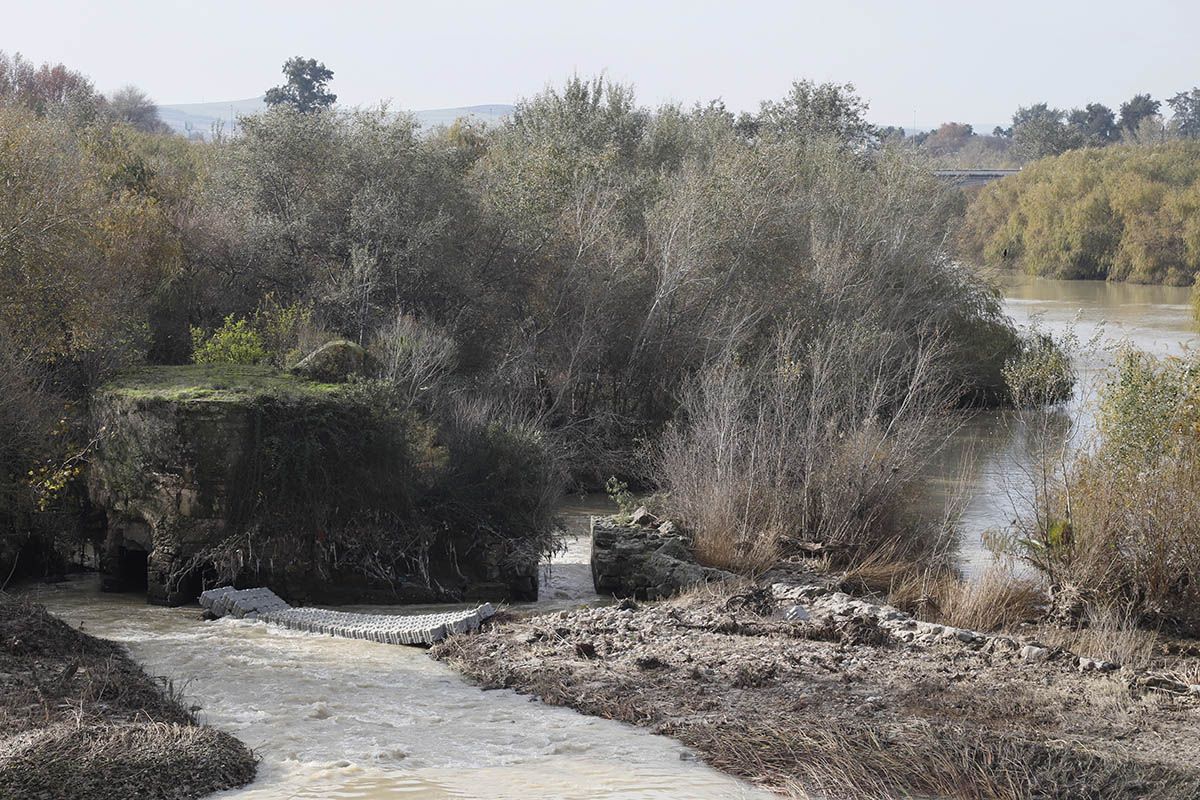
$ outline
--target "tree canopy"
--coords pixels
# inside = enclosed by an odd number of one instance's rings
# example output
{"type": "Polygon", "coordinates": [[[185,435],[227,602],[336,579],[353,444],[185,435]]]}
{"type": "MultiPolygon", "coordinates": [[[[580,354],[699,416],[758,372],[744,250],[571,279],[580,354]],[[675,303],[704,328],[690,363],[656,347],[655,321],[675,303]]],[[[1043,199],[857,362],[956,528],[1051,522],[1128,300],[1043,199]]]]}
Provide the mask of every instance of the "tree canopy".
{"type": "Polygon", "coordinates": [[[327,91],[327,85],[334,75],[333,71],[314,59],[306,59],[301,56],[296,56],[285,61],[282,71],[287,79],[284,84],[267,90],[264,97],[265,102],[272,107],[285,106],[301,113],[308,113],[330,107],[336,102],[337,95],[327,91]]]}

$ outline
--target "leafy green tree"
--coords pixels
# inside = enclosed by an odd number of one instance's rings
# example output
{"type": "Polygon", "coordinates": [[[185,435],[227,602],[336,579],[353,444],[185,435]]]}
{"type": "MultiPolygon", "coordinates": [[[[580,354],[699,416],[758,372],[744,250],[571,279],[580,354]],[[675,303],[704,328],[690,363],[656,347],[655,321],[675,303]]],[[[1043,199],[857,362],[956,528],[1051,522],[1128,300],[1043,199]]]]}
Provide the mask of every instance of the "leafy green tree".
{"type": "Polygon", "coordinates": [[[1122,130],[1129,132],[1134,132],[1138,130],[1142,120],[1153,117],[1159,113],[1161,103],[1153,99],[1149,93],[1144,94],[1138,94],[1129,100],[1121,104],[1119,111],[1119,123],[1122,130]]]}
{"type": "Polygon", "coordinates": [[[1114,113],[1111,109],[1101,103],[1092,103],[1081,109],[1075,109],[1070,112],[1067,119],[1068,126],[1077,134],[1086,146],[1105,146],[1119,139],[1119,131],[1114,113]]]}
{"type": "Polygon", "coordinates": [[[1012,136],[1015,145],[1021,155],[1030,160],[1034,160],[1062,153],[1080,145],[1082,137],[1065,123],[1066,113],[1059,109],[1051,108],[1045,103],[1039,103],[1031,106],[1019,108],[1013,117],[1012,136]]]}
{"type": "Polygon", "coordinates": [[[1188,138],[1200,138],[1200,88],[1194,88],[1190,91],[1178,93],[1167,101],[1172,110],[1172,124],[1181,136],[1188,138]]]}
{"type": "Polygon", "coordinates": [[[853,84],[817,83],[807,80],[793,82],[790,92],[781,101],[766,101],[762,103],[758,117],[758,130],[772,133],[781,138],[828,137],[853,146],[865,146],[878,141],[878,130],[866,120],[868,104],[858,95],[853,84]]]}
{"type": "Polygon", "coordinates": [[[337,100],[337,95],[330,92],[326,88],[334,73],[316,60],[297,56],[286,60],[282,70],[287,79],[283,85],[266,90],[264,101],[271,107],[282,106],[289,107],[301,113],[308,113],[330,107],[337,100]]]}
{"type": "Polygon", "coordinates": [[[266,361],[268,354],[263,345],[261,336],[246,319],[235,319],[233,315],[228,315],[221,328],[208,335],[200,328],[194,326],[192,333],[194,347],[193,356],[194,362],[198,364],[227,364],[244,365],[260,363],[266,361]]]}

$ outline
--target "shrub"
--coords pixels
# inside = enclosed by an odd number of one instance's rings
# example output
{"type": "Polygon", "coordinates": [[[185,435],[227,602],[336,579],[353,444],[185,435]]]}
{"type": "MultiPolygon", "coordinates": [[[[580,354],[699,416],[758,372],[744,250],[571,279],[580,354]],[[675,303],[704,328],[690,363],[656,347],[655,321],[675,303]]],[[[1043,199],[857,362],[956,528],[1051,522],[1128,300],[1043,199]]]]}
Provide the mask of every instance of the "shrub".
{"type": "Polygon", "coordinates": [[[942,349],[935,339],[909,352],[896,336],[851,325],[837,325],[811,342],[796,327],[780,332],[767,356],[748,365],[728,358],[705,370],[683,396],[683,422],[669,428],[654,456],[653,478],[667,493],[667,509],[694,533],[697,556],[707,564],[747,572],[763,570],[787,553],[820,550],[841,564],[858,562],[882,550],[899,559],[929,559],[943,551],[946,530],[918,519],[910,512],[921,483],[921,468],[956,427],[950,409],[957,391],[937,368],[942,349]]]}
{"type": "Polygon", "coordinates": [[[509,559],[539,559],[559,549],[561,525],[554,512],[564,492],[567,460],[557,436],[537,417],[495,401],[459,397],[448,403],[439,415],[438,443],[445,448],[446,456],[421,500],[425,513],[446,529],[465,532],[481,542],[502,542],[509,559]]]}
{"type": "Polygon", "coordinates": [[[234,364],[249,365],[261,363],[267,359],[268,354],[263,345],[262,338],[246,319],[235,319],[234,315],[230,315],[225,318],[223,325],[210,335],[206,335],[201,328],[192,328],[193,350],[193,361],[198,364],[234,364]]]}
{"type": "Polygon", "coordinates": [[[1062,402],[1070,398],[1076,382],[1076,377],[1072,357],[1075,339],[1071,335],[1059,341],[1049,334],[1035,329],[1021,339],[1018,351],[1006,361],[1003,374],[1012,404],[1019,408],[1035,408],[1062,402]]]}
{"type": "Polygon", "coordinates": [[[966,253],[987,264],[1016,264],[1029,273],[1060,278],[1103,278],[1143,283],[1190,284],[1200,267],[1200,224],[1197,220],[1200,198],[1200,144],[1191,140],[1154,145],[1123,146],[1077,150],[1030,164],[1018,174],[984,187],[968,206],[962,241],[966,253]]]}
{"type": "Polygon", "coordinates": [[[276,302],[273,295],[268,295],[260,304],[254,316],[253,328],[259,335],[263,349],[268,354],[270,362],[277,367],[289,367],[321,345],[337,337],[317,329],[313,321],[313,308],[309,305],[299,303],[283,306],[276,302]]]}
{"type": "Polygon", "coordinates": [[[372,345],[371,351],[381,364],[381,377],[395,387],[410,404],[422,395],[435,396],[440,385],[455,367],[456,349],[454,341],[436,326],[423,323],[408,313],[397,312],[394,318],[379,331],[372,345]]]}
{"type": "Polygon", "coordinates": [[[1077,455],[1063,473],[1040,490],[1031,513],[1018,520],[1008,545],[1046,575],[1057,590],[1092,607],[1119,610],[1138,620],[1200,632],[1200,365],[1195,360],[1159,359],[1133,349],[1120,353],[1100,397],[1098,445],[1077,455]]]}

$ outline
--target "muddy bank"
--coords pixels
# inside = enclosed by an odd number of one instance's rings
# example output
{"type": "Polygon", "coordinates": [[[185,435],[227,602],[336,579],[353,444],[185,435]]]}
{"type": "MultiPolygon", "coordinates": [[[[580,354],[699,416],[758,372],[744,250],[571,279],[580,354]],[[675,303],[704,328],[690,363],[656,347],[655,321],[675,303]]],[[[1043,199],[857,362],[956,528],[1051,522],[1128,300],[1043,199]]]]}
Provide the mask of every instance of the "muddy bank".
{"type": "Polygon", "coordinates": [[[256,759],[242,743],[230,735],[197,724],[171,685],[150,679],[119,645],[79,632],[47,613],[41,606],[0,593],[0,799],[53,798],[64,800],[124,800],[128,798],[187,800],[248,783],[255,775],[256,759]]]}
{"type": "Polygon", "coordinates": [[[1200,795],[1200,698],[1191,687],[1200,680],[1200,661],[1173,662],[1174,678],[1160,680],[1090,660],[1016,637],[987,637],[956,629],[941,630],[886,613],[862,613],[852,601],[807,600],[801,611],[767,593],[704,590],[670,602],[574,610],[503,621],[476,635],[453,637],[433,653],[487,687],[508,687],[594,715],[631,722],[680,739],[716,767],[795,797],[811,791],[831,797],[927,796],[973,798],[1193,798],[1200,795]]]}

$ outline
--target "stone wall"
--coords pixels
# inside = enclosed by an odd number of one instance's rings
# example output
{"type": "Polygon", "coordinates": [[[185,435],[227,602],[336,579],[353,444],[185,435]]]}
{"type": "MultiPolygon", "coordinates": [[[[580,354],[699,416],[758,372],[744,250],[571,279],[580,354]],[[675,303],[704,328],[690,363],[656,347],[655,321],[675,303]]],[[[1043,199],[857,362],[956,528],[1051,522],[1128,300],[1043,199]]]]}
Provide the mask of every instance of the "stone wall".
{"type": "Polygon", "coordinates": [[[734,577],[725,571],[699,565],[693,557],[691,540],[672,523],[658,520],[644,508],[639,508],[629,519],[613,516],[591,518],[592,546],[591,565],[595,591],[601,595],[652,600],[666,598],[694,585],[734,577]]]}

